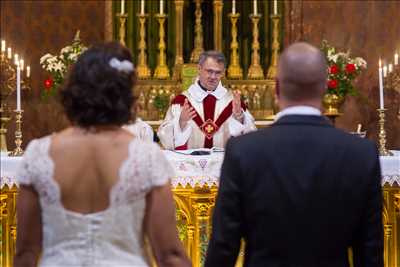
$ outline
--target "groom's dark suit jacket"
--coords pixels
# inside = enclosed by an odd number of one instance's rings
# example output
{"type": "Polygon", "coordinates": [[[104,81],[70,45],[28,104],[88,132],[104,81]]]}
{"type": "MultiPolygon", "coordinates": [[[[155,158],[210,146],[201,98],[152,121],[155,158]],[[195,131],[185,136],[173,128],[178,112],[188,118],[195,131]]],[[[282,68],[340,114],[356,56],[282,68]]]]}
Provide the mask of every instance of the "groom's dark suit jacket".
{"type": "Polygon", "coordinates": [[[337,267],[348,266],[348,248],[353,247],[354,267],[383,267],[382,213],[381,209],[382,201],[379,158],[375,144],[371,141],[354,136],[333,127],[324,116],[289,115],[281,118],[270,127],[242,136],[230,139],[227,145],[220,181],[220,185],[213,216],[213,229],[206,260],[205,266],[233,267],[239,251],[240,239],[244,238],[246,245],[244,266],[287,267],[337,267]]]}

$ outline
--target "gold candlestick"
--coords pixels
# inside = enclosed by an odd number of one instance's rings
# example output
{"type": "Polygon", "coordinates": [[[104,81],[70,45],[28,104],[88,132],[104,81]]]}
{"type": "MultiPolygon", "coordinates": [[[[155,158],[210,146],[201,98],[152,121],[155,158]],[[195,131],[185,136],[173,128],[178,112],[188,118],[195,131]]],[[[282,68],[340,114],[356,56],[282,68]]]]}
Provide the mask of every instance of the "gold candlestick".
{"type": "Polygon", "coordinates": [[[238,50],[239,46],[237,40],[237,28],[236,24],[240,16],[241,15],[237,13],[233,14],[231,13],[228,15],[230,18],[232,26],[231,33],[232,39],[230,47],[231,49],[230,64],[228,68],[228,77],[231,79],[239,79],[243,77],[243,73],[239,63],[240,59],[239,58],[238,50]]]}
{"type": "Polygon", "coordinates": [[[23,149],[21,148],[22,142],[22,116],[23,110],[15,110],[16,116],[16,121],[15,140],[16,148],[9,154],[12,156],[19,156],[23,155],[23,149]]]}
{"type": "Polygon", "coordinates": [[[199,60],[200,55],[203,51],[203,34],[201,22],[202,13],[201,8],[201,4],[202,0],[195,0],[196,6],[195,15],[196,19],[195,20],[195,35],[194,48],[191,54],[191,59],[190,59],[192,63],[197,63],[199,60]]]}
{"type": "Polygon", "coordinates": [[[140,36],[139,47],[139,53],[137,69],[138,77],[140,79],[146,79],[150,78],[151,74],[151,72],[147,64],[147,62],[146,47],[147,47],[145,38],[146,34],[145,30],[145,26],[146,18],[149,16],[146,14],[138,14],[140,26],[140,30],[139,32],[140,36]]]}
{"type": "Polygon", "coordinates": [[[165,55],[166,46],[164,38],[165,38],[164,22],[165,22],[167,16],[164,14],[157,14],[156,17],[158,20],[160,26],[159,29],[159,45],[158,43],[159,53],[157,63],[157,67],[156,67],[154,76],[158,79],[165,79],[169,78],[169,70],[167,65],[166,64],[166,53],[165,55]]]}
{"type": "Polygon", "coordinates": [[[126,31],[126,22],[128,15],[125,13],[120,13],[116,15],[118,17],[120,22],[119,33],[119,40],[121,44],[125,46],[126,45],[125,41],[126,31]]]}
{"type": "Polygon", "coordinates": [[[253,35],[252,50],[251,65],[248,71],[248,75],[247,75],[249,79],[264,79],[263,71],[261,66],[260,63],[260,58],[259,53],[260,45],[258,40],[259,34],[258,23],[262,15],[258,14],[251,14],[250,17],[252,21],[253,27],[253,35]]]}
{"type": "Polygon", "coordinates": [[[279,27],[280,15],[273,15],[269,16],[271,17],[273,25],[273,29],[272,33],[273,37],[272,46],[272,52],[270,64],[266,75],[268,79],[275,79],[277,71],[278,56],[280,47],[279,36],[279,27]]]}
{"type": "Polygon", "coordinates": [[[393,153],[386,149],[386,133],[384,125],[385,123],[385,111],[388,109],[377,109],[379,117],[379,122],[378,120],[379,126],[379,135],[378,133],[379,139],[379,152],[381,156],[392,156],[393,154],[393,153]]]}

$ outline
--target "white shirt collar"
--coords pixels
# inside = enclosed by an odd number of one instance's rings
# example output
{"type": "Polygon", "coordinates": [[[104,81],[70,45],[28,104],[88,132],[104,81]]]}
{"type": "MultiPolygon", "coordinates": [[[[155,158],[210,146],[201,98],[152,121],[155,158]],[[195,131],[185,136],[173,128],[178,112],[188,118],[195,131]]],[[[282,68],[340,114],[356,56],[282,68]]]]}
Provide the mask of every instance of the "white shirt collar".
{"type": "Polygon", "coordinates": [[[319,109],[309,106],[300,105],[298,106],[294,106],[286,108],[279,112],[275,115],[275,121],[279,120],[281,117],[289,115],[308,115],[321,116],[321,112],[319,109]]]}
{"type": "Polygon", "coordinates": [[[219,83],[217,87],[214,91],[208,92],[203,90],[200,86],[198,82],[199,80],[197,77],[195,81],[189,88],[188,91],[190,94],[196,101],[201,102],[203,101],[205,97],[207,97],[208,94],[211,94],[216,97],[217,100],[221,99],[228,91],[227,90],[224,86],[223,88],[221,81],[219,83]]]}

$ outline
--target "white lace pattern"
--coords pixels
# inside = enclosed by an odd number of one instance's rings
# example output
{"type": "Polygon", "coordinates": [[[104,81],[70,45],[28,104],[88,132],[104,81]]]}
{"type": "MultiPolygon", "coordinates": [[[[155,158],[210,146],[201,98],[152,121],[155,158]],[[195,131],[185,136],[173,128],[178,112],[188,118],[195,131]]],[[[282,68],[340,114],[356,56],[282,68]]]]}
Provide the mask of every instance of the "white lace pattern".
{"type": "Polygon", "coordinates": [[[39,194],[42,213],[43,235],[43,252],[39,266],[148,266],[142,251],[142,227],[145,209],[145,196],[153,187],[166,184],[174,174],[170,165],[158,146],[153,143],[148,143],[137,140],[132,141],[129,145],[129,156],[123,163],[119,171],[119,180],[110,192],[110,205],[106,210],[86,215],[67,210],[63,207],[60,198],[60,192],[57,182],[53,180],[54,164],[48,153],[51,142],[51,136],[32,141],[28,146],[20,168],[17,174],[19,184],[32,185],[39,194]]]}

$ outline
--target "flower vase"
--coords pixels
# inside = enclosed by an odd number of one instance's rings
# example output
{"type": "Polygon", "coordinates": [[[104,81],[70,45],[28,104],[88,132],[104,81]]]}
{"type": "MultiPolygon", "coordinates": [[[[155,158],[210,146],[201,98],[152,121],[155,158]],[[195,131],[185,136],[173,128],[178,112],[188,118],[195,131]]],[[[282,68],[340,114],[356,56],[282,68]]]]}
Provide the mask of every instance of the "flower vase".
{"type": "Polygon", "coordinates": [[[322,100],[323,106],[325,109],[324,115],[328,116],[336,117],[342,115],[341,111],[340,113],[340,108],[343,104],[345,100],[345,97],[340,95],[328,93],[326,93],[323,98],[322,100]]]}

